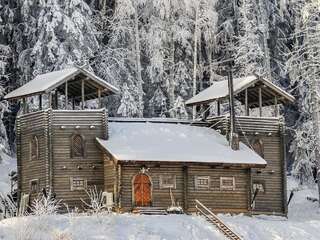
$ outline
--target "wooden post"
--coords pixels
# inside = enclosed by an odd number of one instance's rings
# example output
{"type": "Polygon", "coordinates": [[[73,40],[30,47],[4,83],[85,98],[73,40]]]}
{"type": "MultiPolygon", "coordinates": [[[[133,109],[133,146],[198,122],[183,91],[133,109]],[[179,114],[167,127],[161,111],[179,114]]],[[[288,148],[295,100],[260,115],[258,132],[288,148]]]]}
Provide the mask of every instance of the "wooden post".
{"type": "Polygon", "coordinates": [[[220,116],[221,114],[221,104],[219,99],[217,102],[217,115],[220,116]]]}
{"type": "Polygon", "coordinates": [[[183,166],[183,203],[184,211],[187,212],[188,208],[188,166],[183,166]]]}
{"type": "Polygon", "coordinates": [[[279,112],[278,101],[277,96],[275,96],[274,101],[275,113],[275,117],[278,117],[279,116],[279,112]]]}
{"type": "Polygon", "coordinates": [[[75,98],[73,96],[72,101],[72,109],[75,110],[75,98]]]}
{"type": "Polygon", "coordinates": [[[26,98],[23,98],[23,114],[26,114],[27,113],[27,109],[26,98]]]}
{"type": "Polygon", "coordinates": [[[262,116],[262,89],[260,86],[258,90],[259,92],[259,114],[261,118],[262,116]]]}
{"type": "Polygon", "coordinates": [[[57,109],[58,109],[58,92],[56,88],[54,96],[54,108],[57,109]]]}
{"type": "Polygon", "coordinates": [[[248,99],[248,89],[245,89],[245,110],[246,116],[249,116],[249,112],[248,99]]]}
{"type": "Polygon", "coordinates": [[[52,108],[52,92],[50,92],[49,95],[49,108],[52,108]]]}
{"type": "Polygon", "coordinates": [[[65,109],[67,109],[68,105],[68,81],[66,81],[65,84],[65,109]]]}
{"type": "Polygon", "coordinates": [[[99,87],[98,92],[98,108],[102,108],[101,95],[101,90],[99,87]]]}
{"type": "Polygon", "coordinates": [[[85,96],[84,87],[84,79],[82,79],[81,82],[81,100],[82,104],[81,102],[81,108],[84,109],[84,100],[85,102],[84,94],[85,96]]]}
{"type": "Polygon", "coordinates": [[[43,110],[42,109],[42,94],[39,94],[39,111],[43,110]]]}

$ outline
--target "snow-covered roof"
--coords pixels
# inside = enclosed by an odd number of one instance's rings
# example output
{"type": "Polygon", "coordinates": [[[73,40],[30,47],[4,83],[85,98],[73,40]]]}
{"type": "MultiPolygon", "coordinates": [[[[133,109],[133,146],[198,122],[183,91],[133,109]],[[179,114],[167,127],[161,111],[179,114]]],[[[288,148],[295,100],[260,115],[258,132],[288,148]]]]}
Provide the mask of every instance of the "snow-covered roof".
{"type": "MultiPolygon", "coordinates": [[[[278,95],[280,103],[288,102],[292,102],[296,99],[292,95],[286,92],[276,85],[269,81],[256,75],[249,76],[240,78],[235,78],[233,81],[234,88],[234,92],[235,96],[240,93],[246,89],[255,85],[260,85],[264,86],[261,90],[265,92],[263,99],[265,101],[271,97],[271,95],[278,95]]],[[[219,81],[215,82],[208,88],[202,91],[187,101],[186,102],[187,105],[197,105],[214,101],[219,99],[223,99],[229,97],[228,82],[229,81],[225,80],[223,81],[219,81]]],[[[254,97],[254,93],[252,96],[254,97]]]]}
{"type": "Polygon", "coordinates": [[[75,67],[70,67],[72,68],[67,68],[62,70],[50,72],[45,74],[38,75],[35,78],[19,88],[11,92],[5,96],[5,99],[22,98],[20,97],[31,96],[37,94],[44,93],[48,93],[54,89],[67,81],[72,79],[80,74],[84,75],[89,79],[94,82],[98,85],[104,89],[102,90],[108,91],[112,93],[118,93],[119,91],[117,88],[98,77],[94,74],[84,69],[75,67]]]}
{"type": "Polygon", "coordinates": [[[199,127],[186,124],[160,123],[148,123],[118,122],[109,122],[109,139],[105,140],[97,138],[97,143],[119,161],[148,161],[171,162],[184,162],[233,165],[243,165],[260,166],[262,167],[266,165],[266,161],[244,144],[240,142],[240,150],[236,151],[231,149],[225,137],[218,133],[214,130],[206,127],[199,127]]]}

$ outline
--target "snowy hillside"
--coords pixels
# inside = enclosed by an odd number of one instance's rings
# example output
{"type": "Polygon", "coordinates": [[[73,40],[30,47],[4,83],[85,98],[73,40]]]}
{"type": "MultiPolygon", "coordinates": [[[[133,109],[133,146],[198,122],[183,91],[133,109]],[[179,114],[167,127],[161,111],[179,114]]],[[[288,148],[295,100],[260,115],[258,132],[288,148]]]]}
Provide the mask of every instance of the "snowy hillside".
{"type": "MultiPolygon", "coordinates": [[[[0,222],[0,239],[11,240],[38,240],[42,239],[49,240],[53,239],[56,240],[92,240],[96,239],[125,240],[136,240],[140,239],[157,240],[207,240],[211,239],[222,240],[226,239],[215,228],[200,217],[194,216],[179,215],[157,216],[143,216],[127,214],[118,215],[112,214],[101,216],[85,216],[72,214],[68,215],[46,216],[34,216],[8,219],[0,222]]],[[[219,215],[231,228],[241,235],[247,240],[299,240],[304,239],[319,240],[320,218],[320,212],[317,204],[306,200],[306,196],[316,197],[317,193],[316,188],[308,187],[304,187],[297,190],[289,208],[289,218],[270,216],[259,216],[251,217],[240,215],[235,216],[225,215],[219,215]]],[[[298,189],[296,182],[289,178],[288,190],[298,189]]]]}

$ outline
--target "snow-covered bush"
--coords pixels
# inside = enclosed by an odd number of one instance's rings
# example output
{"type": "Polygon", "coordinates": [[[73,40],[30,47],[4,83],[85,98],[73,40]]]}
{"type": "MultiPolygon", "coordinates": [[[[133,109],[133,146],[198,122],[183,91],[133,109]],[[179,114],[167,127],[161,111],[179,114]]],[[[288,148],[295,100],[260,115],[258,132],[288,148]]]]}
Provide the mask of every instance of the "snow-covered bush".
{"type": "Polygon", "coordinates": [[[37,216],[50,215],[56,214],[61,206],[60,207],[61,200],[57,200],[54,198],[53,197],[51,193],[50,193],[46,196],[42,195],[33,200],[30,207],[31,211],[32,214],[37,216]]]}
{"type": "Polygon", "coordinates": [[[104,198],[103,193],[100,189],[99,191],[95,185],[93,188],[89,188],[86,192],[89,202],[84,201],[86,200],[81,199],[81,200],[85,206],[86,210],[90,213],[93,214],[98,215],[102,213],[106,212],[107,209],[105,204],[104,203],[104,198]]]}

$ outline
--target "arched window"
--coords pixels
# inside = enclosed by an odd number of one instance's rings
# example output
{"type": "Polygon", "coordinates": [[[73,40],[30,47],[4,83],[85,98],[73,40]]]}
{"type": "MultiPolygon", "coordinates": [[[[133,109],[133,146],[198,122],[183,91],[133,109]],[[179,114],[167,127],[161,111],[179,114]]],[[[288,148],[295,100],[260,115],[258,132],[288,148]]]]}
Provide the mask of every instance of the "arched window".
{"type": "Polygon", "coordinates": [[[34,136],[31,141],[30,144],[30,160],[37,160],[39,155],[39,145],[37,136],[34,136]]]}
{"type": "Polygon", "coordinates": [[[262,139],[255,138],[257,139],[253,139],[251,144],[254,151],[258,154],[263,158],[264,158],[264,144],[262,140],[262,139]]]}
{"type": "Polygon", "coordinates": [[[85,140],[83,136],[79,134],[73,134],[71,138],[71,158],[75,158],[80,157],[85,158],[86,154],[85,144],[85,140]]]}

